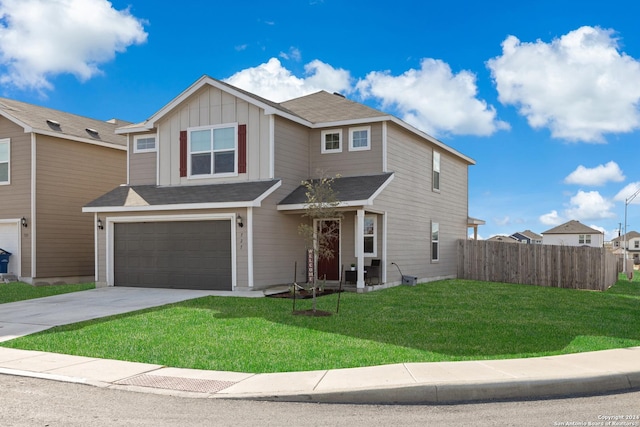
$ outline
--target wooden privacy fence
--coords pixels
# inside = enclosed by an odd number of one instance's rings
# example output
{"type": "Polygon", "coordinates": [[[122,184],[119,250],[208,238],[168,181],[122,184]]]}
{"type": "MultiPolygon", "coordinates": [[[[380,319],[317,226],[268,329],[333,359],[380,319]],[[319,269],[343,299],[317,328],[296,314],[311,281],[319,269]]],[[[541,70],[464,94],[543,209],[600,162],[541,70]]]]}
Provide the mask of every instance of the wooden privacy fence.
{"type": "Polygon", "coordinates": [[[618,280],[617,257],[603,248],[509,243],[480,240],[460,240],[458,244],[458,277],[464,279],[535,285],[553,287],[604,291],[618,280]]]}

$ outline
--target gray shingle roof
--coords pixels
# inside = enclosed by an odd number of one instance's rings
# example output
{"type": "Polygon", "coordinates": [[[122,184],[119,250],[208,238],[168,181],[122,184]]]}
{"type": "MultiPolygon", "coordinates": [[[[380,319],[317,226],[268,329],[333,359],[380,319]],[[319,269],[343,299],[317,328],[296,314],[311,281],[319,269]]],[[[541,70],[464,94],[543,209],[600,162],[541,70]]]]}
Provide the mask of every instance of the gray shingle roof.
{"type": "Polygon", "coordinates": [[[31,128],[33,132],[38,133],[57,134],[119,145],[126,146],[126,137],[115,134],[115,129],[129,122],[117,121],[110,122],[87,118],[81,116],[6,98],[0,98],[0,110],[4,116],[10,116],[18,122],[31,128]],[[98,132],[87,131],[87,129],[94,130],[98,132]]]}
{"type": "MultiPolygon", "coordinates": [[[[364,176],[342,177],[334,178],[332,188],[339,202],[367,200],[375,194],[381,187],[393,174],[391,173],[364,176]]],[[[306,187],[301,185],[280,202],[279,205],[298,205],[306,203],[306,187]]]]}
{"type": "Polygon", "coordinates": [[[340,95],[332,94],[325,91],[321,91],[312,94],[290,100],[280,103],[281,106],[293,112],[297,115],[313,123],[321,123],[382,117],[386,117],[390,115],[350,100],[340,95]]]}
{"type": "Polygon", "coordinates": [[[190,204],[233,203],[252,202],[261,196],[279,182],[279,180],[264,181],[190,186],[181,186],[161,187],[153,185],[125,186],[120,186],[87,204],[84,208],[103,208],[145,206],[154,206],[190,204]]]}
{"type": "Polygon", "coordinates": [[[602,232],[587,226],[575,220],[572,220],[568,222],[546,231],[541,234],[577,234],[581,233],[598,234],[602,234],[602,232]]]}

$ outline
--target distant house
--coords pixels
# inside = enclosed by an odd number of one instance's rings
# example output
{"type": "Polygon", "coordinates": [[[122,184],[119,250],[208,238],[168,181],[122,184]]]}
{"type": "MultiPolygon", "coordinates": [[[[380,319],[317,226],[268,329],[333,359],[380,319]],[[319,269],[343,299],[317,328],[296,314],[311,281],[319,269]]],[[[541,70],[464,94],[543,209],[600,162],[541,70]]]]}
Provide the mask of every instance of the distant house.
{"type": "Polygon", "coordinates": [[[517,239],[512,236],[500,235],[496,235],[486,240],[488,241],[492,241],[508,243],[520,243],[517,239]]]}
{"type": "Polygon", "coordinates": [[[632,258],[634,261],[634,263],[640,262],[640,233],[634,231],[630,231],[624,236],[620,236],[612,240],[612,250],[616,253],[624,254],[625,241],[626,241],[627,253],[628,258],[632,258]]]}
{"type": "Polygon", "coordinates": [[[30,284],[72,283],[94,280],[95,270],[94,242],[95,228],[93,219],[82,213],[82,206],[105,192],[126,181],[127,149],[125,136],[115,134],[115,128],[127,124],[116,120],[101,121],[0,97],[0,248],[11,253],[8,264],[4,266],[9,280],[21,280],[30,284]]]}
{"type": "Polygon", "coordinates": [[[578,246],[603,247],[604,243],[604,234],[600,231],[587,226],[574,219],[568,222],[548,230],[542,233],[543,239],[543,244],[548,245],[578,246]]]}
{"type": "Polygon", "coordinates": [[[529,244],[542,244],[543,236],[533,232],[530,230],[525,230],[525,231],[513,233],[510,237],[515,239],[522,243],[529,244]]]}

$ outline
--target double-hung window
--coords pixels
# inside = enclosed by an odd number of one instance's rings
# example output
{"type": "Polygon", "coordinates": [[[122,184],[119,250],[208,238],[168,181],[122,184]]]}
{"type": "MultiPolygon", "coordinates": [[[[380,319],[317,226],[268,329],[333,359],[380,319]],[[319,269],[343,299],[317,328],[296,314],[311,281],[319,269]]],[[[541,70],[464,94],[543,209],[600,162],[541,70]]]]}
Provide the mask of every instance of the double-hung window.
{"type": "Polygon", "coordinates": [[[433,222],[431,224],[431,261],[439,261],[439,223],[433,222]]]}
{"type": "Polygon", "coordinates": [[[10,172],[10,139],[0,139],[0,185],[5,184],[9,184],[10,172]]]}
{"type": "Polygon", "coordinates": [[[377,256],[377,241],[376,237],[377,227],[376,216],[364,216],[364,230],[363,234],[364,242],[364,255],[373,257],[377,256]]]}
{"type": "Polygon", "coordinates": [[[155,152],[156,150],[156,135],[135,135],[134,138],[134,153],[155,152]]]}
{"type": "Polygon", "coordinates": [[[321,149],[321,153],[335,153],[342,152],[342,132],[339,128],[338,130],[325,130],[321,132],[321,140],[322,144],[321,149]]]}
{"type": "Polygon", "coordinates": [[[370,150],[370,126],[365,127],[349,128],[349,151],[370,150]]]}
{"type": "Polygon", "coordinates": [[[433,151],[433,174],[432,187],[434,191],[439,191],[440,189],[440,153],[435,151],[433,151]]]}
{"type": "Polygon", "coordinates": [[[591,235],[581,235],[583,234],[579,235],[579,244],[591,244],[591,235]]]}
{"type": "Polygon", "coordinates": [[[223,175],[233,175],[237,174],[237,124],[220,125],[194,128],[189,129],[189,164],[190,176],[195,177],[207,177],[223,175]]]}

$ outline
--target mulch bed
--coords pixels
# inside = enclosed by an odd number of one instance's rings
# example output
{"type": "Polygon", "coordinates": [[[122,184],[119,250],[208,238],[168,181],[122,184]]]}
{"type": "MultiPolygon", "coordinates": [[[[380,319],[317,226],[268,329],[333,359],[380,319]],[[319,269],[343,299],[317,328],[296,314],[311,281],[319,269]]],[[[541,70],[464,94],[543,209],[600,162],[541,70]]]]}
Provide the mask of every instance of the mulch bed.
{"type": "MultiPolygon", "coordinates": [[[[345,292],[343,290],[329,289],[325,289],[321,291],[316,289],[316,297],[319,297],[334,294],[341,292],[345,292]]],[[[302,290],[296,291],[295,298],[298,299],[308,299],[313,298],[313,294],[311,291],[302,290]]],[[[284,298],[293,299],[293,293],[287,291],[283,292],[269,295],[267,297],[276,298],[284,298]]]]}

